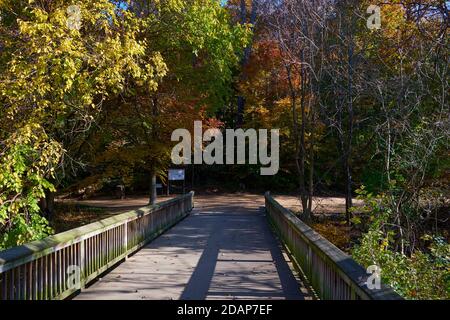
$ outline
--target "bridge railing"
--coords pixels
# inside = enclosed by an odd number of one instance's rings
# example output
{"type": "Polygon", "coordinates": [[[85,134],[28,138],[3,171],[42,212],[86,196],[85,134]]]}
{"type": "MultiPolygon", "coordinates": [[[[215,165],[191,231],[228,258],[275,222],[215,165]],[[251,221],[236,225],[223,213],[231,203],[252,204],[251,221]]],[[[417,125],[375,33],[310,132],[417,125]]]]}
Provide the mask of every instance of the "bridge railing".
{"type": "Polygon", "coordinates": [[[97,222],[48,237],[42,240],[32,242],[0,252],[0,300],[33,300],[64,299],[79,290],[102,273],[143,246],[182,219],[192,210],[194,192],[151,206],[147,206],[140,209],[117,215],[97,222]]]}
{"type": "Polygon", "coordinates": [[[265,202],[266,212],[272,224],[276,229],[284,244],[288,248],[296,263],[320,299],[340,300],[377,299],[391,300],[402,298],[389,287],[382,284],[379,289],[369,289],[367,285],[367,281],[370,274],[367,274],[365,269],[357,263],[350,257],[304,223],[289,210],[282,206],[267,192],[265,195],[265,202]]]}

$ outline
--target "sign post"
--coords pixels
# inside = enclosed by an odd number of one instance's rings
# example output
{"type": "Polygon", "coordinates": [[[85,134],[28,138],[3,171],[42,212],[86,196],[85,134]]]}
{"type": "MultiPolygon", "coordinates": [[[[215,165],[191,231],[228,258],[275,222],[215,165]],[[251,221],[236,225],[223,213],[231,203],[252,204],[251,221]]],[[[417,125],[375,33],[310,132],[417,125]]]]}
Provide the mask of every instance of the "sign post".
{"type": "Polygon", "coordinates": [[[169,190],[170,186],[170,181],[183,181],[183,193],[185,193],[185,169],[169,169],[168,173],[168,177],[167,194],[168,195],[170,194],[169,190]]]}

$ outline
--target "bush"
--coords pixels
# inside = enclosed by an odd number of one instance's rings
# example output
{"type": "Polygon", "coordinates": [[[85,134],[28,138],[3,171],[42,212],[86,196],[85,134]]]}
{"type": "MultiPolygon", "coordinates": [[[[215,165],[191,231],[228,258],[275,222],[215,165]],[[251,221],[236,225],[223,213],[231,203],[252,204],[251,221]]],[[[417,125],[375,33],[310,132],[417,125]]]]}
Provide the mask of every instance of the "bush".
{"type": "Polygon", "coordinates": [[[450,246],[442,236],[431,236],[426,234],[421,237],[422,241],[430,244],[426,247],[415,249],[408,254],[399,252],[394,244],[398,242],[401,236],[397,233],[398,227],[392,223],[392,212],[386,204],[385,197],[382,195],[375,197],[359,189],[360,197],[364,199],[366,204],[364,210],[369,216],[368,220],[369,225],[368,230],[363,236],[360,244],[355,246],[352,252],[353,258],[363,266],[376,265],[381,268],[382,282],[387,284],[405,298],[410,299],[450,299],[450,246]]]}

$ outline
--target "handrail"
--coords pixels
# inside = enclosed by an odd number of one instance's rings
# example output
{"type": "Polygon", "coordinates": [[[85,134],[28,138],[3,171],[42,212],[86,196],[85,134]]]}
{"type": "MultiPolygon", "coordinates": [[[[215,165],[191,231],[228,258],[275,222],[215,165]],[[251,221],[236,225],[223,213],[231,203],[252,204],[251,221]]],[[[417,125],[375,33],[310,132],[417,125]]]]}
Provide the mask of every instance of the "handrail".
{"type": "Polygon", "coordinates": [[[176,198],[104,219],[96,222],[23,245],[11,248],[0,252],[0,300],[30,300],[63,299],[75,293],[108,269],[133,253],[185,217],[192,210],[194,192],[191,192],[176,198]]]}
{"type": "Polygon", "coordinates": [[[288,248],[296,263],[320,299],[343,300],[357,300],[361,299],[368,300],[376,299],[389,300],[403,299],[389,287],[382,284],[380,288],[371,290],[367,285],[367,281],[370,274],[367,274],[365,269],[356,262],[350,257],[304,223],[289,210],[280,205],[267,191],[265,197],[265,202],[266,212],[268,217],[280,236],[283,242],[288,248]]]}

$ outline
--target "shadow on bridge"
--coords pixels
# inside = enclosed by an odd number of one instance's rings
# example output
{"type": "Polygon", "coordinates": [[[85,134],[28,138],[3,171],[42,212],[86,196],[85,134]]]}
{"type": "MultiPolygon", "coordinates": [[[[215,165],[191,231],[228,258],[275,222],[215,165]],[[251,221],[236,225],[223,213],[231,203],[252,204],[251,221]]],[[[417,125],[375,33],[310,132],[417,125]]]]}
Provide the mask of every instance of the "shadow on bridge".
{"type": "Polygon", "coordinates": [[[271,231],[261,208],[262,203],[253,199],[233,199],[209,198],[209,202],[200,201],[200,206],[187,218],[145,247],[80,294],[76,299],[252,299],[301,299],[308,298],[298,279],[292,272],[287,260],[271,231]]]}

